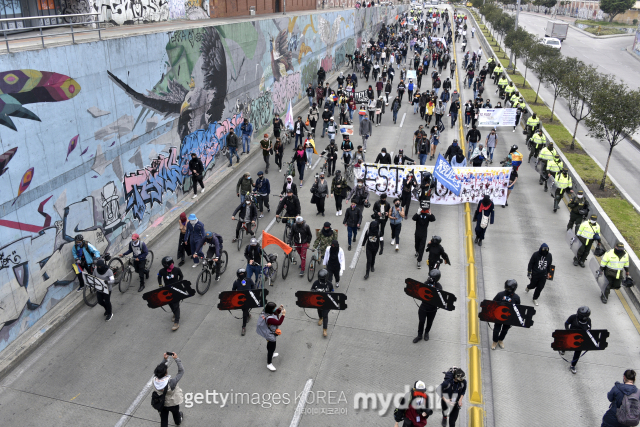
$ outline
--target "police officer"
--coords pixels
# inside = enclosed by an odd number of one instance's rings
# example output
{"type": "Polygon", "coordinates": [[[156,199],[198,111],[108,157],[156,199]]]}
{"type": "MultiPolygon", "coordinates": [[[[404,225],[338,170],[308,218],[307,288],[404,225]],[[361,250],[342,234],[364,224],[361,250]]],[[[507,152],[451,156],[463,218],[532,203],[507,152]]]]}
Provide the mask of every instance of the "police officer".
{"type": "Polygon", "coordinates": [[[375,265],[375,260],[380,244],[379,245],[380,233],[380,223],[375,213],[371,216],[373,220],[370,224],[368,229],[365,234],[362,246],[366,246],[366,257],[367,261],[366,266],[366,272],[364,277],[365,281],[369,276],[369,271],[375,272],[374,263],[375,265]]]}
{"type": "Polygon", "coordinates": [[[572,185],[572,178],[568,175],[568,170],[565,166],[560,173],[556,174],[555,180],[556,182],[556,189],[554,197],[554,207],[553,212],[555,213],[559,207],[559,203],[562,199],[565,191],[568,191],[573,194],[572,185]]]}
{"type": "Polygon", "coordinates": [[[583,220],[587,217],[589,210],[589,203],[584,196],[583,190],[579,190],[577,193],[568,204],[570,211],[570,217],[569,221],[567,225],[567,231],[575,224],[575,228],[576,234],[579,227],[583,220]]]}
{"type": "Polygon", "coordinates": [[[549,142],[546,147],[541,150],[538,156],[538,162],[542,165],[540,170],[539,185],[544,185],[544,192],[548,191],[547,178],[548,180],[548,169],[549,163],[552,163],[557,154],[552,142],[549,142]]]}
{"type": "Polygon", "coordinates": [[[384,234],[385,230],[388,220],[391,207],[387,200],[387,193],[380,194],[380,199],[374,203],[373,208],[373,212],[379,224],[380,228],[380,240],[380,250],[379,254],[382,255],[384,246],[384,234]]]}
{"type": "MultiPolygon", "coordinates": [[[[159,287],[169,286],[174,285],[172,286],[180,287],[179,283],[183,280],[183,274],[180,269],[174,265],[173,257],[165,256],[161,261],[163,268],[158,273],[158,281],[159,287]]],[[[172,320],[174,323],[171,331],[175,331],[179,328],[180,316],[180,301],[169,302],[169,306],[173,314],[172,320]]]]}
{"type": "Polygon", "coordinates": [[[464,396],[466,392],[467,384],[464,371],[459,368],[454,367],[445,373],[445,377],[443,382],[440,387],[442,392],[441,403],[443,417],[441,426],[446,427],[448,418],[449,422],[449,427],[454,427],[457,420],[464,396]],[[444,415],[449,407],[451,407],[451,410],[448,416],[444,415]],[[455,402],[453,399],[454,393],[456,396],[455,402]]]}
{"type": "MultiPolygon", "coordinates": [[[[590,308],[586,306],[583,306],[578,309],[576,314],[571,315],[565,322],[565,329],[568,330],[576,329],[579,330],[591,330],[591,324],[590,315],[591,313],[590,308]]],[[[576,374],[576,365],[581,355],[581,351],[575,351],[573,358],[569,367],[570,371],[574,374],[576,374]]],[[[563,355],[566,353],[562,350],[559,354],[563,355]]]]}
{"type": "Polygon", "coordinates": [[[427,418],[433,414],[433,410],[429,409],[429,405],[426,384],[422,381],[416,381],[410,392],[400,399],[399,403],[399,407],[394,410],[395,427],[406,427],[425,426],[427,422],[427,418]],[[402,425],[398,424],[402,422],[402,425]]]}
{"type": "Polygon", "coordinates": [[[608,280],[608,284],[602,296],[601,294],[601,301],[605,304],[607,303],[609,295],[611,289],[619,289],[622,281],[622,271],[624,270],[627,277],[629,276],[629,256],[622,242],[618,242],[613,249],[606,252],[601,259],[600,268],[600,272],[603,273],[608,280]]]}
{"type": "Polygon", "coordinates": [[[538,131],[534,134],[530,140],[530,152],[528,160],[529,163],[532,157],[536,159],[536,167],[537,165],[537,160],[543,147],[546,145],[546,138],[543,133],[542,129],[538,129],[538,131]]]}
{"type": "Polygon", "coordinates": [[[415,241],[415,257],[417,257],[417,268],[421,270],[421,263],[427,241],[428,229],[429,223],[436,220],[435,216],[431,214],[429,208],[422,208],[420,212],[416,213],[411,219],[416,222],[416,227],[414,235],[415,241]]]}
{"type": "Polygon", "coordinates": [[[543,243],[538,251],[534,252],[531,257],[528,266],[528,278],[530,279],[530,283],[526,288],[527,294],[530,290],[535,289],[533,300],[534,305],[538,306],[538,299],[542,290],[544,289],[549,274],[551,270],[552,260],[552,256],[549,252],[549,248],[547,244],[543,243]]]}
{"type": "Polygon", "coordinates": [[[540,121],[536,113],[533,113],[531,117],[527,120],[526,125],[527,136],[527,140],[529,140],[540,125],[540,121]]]}
{"type": "MultiPolygon", "coordinates": [[[[323,268],[318,273],[318,279],[312,284],[311,291],[318,292],[324,292],[326,293],[335,291],[333,285],[329,279],[329,275],[328,270],[323,268]]],[[[319,318],[318,325],[323,325],[323,337],[327,338],[328,319],[328,315],[330,310],[326,309],[319,309],[317,310],[319,318]]]]}
{"type": "Polygon", "coordinates": [[[426,247],[425,252],[429,253],[427,263],[429,267],[429,271],[432,271],[435,267],[436,263],[442,258],[446,264],[450,265],[450,261],[448,256],[444,249],[441,245],[442,239],[440,236],[434,235],[430,241],[428,242],[426,247]]]}
{"type": "MultiPolygon", "coordinates": [[[[423,339],[423,332],[424,334],[424,340],[429,341],[429,333],[438,310],[439,308],[424,301],[422,301],[418,311],[419,318],[418,331],[418,335],[413,339],[413,343],[416,343],[423,339]],[[425,326],[425,319],[426,321],[426,329],[425,326]]],[[[429,277],[425,283],[427,286],[441,290],[443,289],[439,281],[442,275],[438,269],[434,269],[429,272],[429,277]]]]}
{"type": "MultiPolygon", "coordinates": [[[[236,273],[237,278],[234,282],[232,286],[232,291],[245,291],[252,290],[256,289],[256,285],[251,278],[247,278],[246,268],[239,268],[236,273]]],[[[243,323],[242,325],[241,336],[245,336],[246,332],[246,326],[247,322],[251,319],[250,308],[242,308],[243,318],[242,316],[243,323]]]]}
{"type": "Polygon", "coordinates": [[[597,215],[593,214],[588,221],[583,221],[577,233],[576,234],[582,245],[573,259],[573,265],[575,266],[580,265],[583,269],[585,266],[584,262],[587,258],[594,241],[595,240],[600,240],[600,227],[597,221],[597,215]]]}
{"type": "MultiPolygon", "coordinates": [[[[493,301],[504,302],[511,304],[518,305],[520,304],[520,297],[515,292],[518,286],[517,281],[513,279],[510,279],[505,282],[505,290],[499,293],[494,297],[493,301]]],[[[508,331],[512,326],[500,323],[495,323],[493,331],[493,340],[491,349],[495,351],[497,344],[504,350],[504,345],[503,341],[506,336],[508,331]]]]}

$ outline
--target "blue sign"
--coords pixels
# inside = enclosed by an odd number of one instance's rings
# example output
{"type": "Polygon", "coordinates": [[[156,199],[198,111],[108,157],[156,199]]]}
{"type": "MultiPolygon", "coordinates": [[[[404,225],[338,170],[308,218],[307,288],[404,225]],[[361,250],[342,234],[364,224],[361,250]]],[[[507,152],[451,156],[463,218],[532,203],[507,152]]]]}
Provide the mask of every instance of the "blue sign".
{"type": "Polygon", "coordinates": [[[451,166],[441,154],[439,154],[435,167],[434,172],[434,176],[438,181],[441,184],[449,190],[453,192],[457,196],[459,196],[461,191],[461,183],[458,178],[451,166]]]}

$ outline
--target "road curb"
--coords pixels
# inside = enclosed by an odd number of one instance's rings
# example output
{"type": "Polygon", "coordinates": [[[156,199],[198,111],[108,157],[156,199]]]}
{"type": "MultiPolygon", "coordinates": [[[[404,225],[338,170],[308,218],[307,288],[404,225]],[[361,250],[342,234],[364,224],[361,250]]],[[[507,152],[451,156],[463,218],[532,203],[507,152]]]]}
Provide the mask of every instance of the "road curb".
{"type": "MultiPolygon", "coordinates": [[[[591,38],[598,39],[605,39],[623,37],[634,36],[630,33],[622,34],[617,34],[598,36],[585,31],[574,24],[563,20],[565,22],[573,29],[591,38]]],[[[522,11],[519,13],[529,15],[543,17],[536,13],[526,11],[522,11]]],[[[550,17],[545,19],[553,19],[550,17]]],[[[556,18],[559,19],[561,18],[556,18]]]]}

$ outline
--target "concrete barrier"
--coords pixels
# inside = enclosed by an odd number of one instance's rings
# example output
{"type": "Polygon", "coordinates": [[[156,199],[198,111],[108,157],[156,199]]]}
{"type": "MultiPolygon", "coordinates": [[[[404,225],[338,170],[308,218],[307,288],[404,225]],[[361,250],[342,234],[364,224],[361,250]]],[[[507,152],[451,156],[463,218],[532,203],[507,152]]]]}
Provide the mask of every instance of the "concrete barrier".
{"type": "Polygon", "coordinates": [[[471,344],[479,344],[479,339],[480,335],[479,330],[479,323],[477,303],[475,299],[469,299],[467,304],[468,326],[468,342],[471,344]]]}
{"type": "Polygon", "coordinates": [[[483,404],[481,373],[481,351],[478,346],[472,345],[468,350],[469,377],[468,386],[468,391],[469,401],[474,404],[483,404]]]}
{"type": "Polygon", "coordinates": [[[471,427],[484,427],[484,412],[482,408],[476,406],[472,406],[469,410],[469,421],[468,425],[471,427]]]}

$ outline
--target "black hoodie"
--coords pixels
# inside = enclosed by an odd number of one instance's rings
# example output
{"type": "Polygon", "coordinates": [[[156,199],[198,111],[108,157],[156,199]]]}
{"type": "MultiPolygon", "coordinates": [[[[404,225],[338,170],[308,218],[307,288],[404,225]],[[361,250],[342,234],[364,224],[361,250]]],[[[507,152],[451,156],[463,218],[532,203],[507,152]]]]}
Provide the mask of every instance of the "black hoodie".
{"type": "Polygon", "coordinates": [[[543,243],[538,251],[537,251],[532,255],[528,265],[528,272],[531,272],[533,277],[537,278],[546,277],[551,270],[552,259],[552,255],[548,251],[548,245],[545,243],[543,243]],[[541,249],[546,248],[547,250],[546,255],[541,249]]]}

